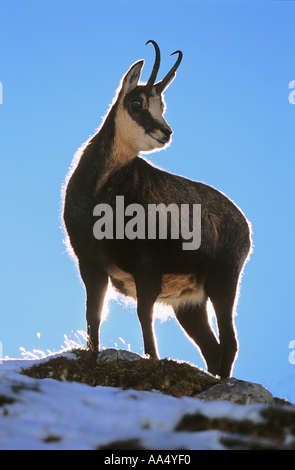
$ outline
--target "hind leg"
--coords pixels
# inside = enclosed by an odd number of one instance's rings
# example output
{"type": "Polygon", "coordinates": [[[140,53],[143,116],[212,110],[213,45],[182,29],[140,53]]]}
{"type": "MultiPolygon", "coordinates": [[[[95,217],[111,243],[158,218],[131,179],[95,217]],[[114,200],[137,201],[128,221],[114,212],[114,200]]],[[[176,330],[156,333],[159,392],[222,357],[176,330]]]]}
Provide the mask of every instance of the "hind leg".
{"type": "Polygon", "coordinates": [[[220,364],[219,375],[222,377],[230,377],[238,349],[238,343],[236,337],[233,319],[233,310],[235,298],[229,295],[228,297],[210,297],[215,310],[219,332],[220,350],[220,364]]]}
{"type": "Polygon", "coordinates": [[[234,306],[237,293],[237,288],[239,276],[237,274],[229,273],[226,269],[222,272],[217,269],[213,278],[208,284],[206,291],[209,296],[214,308],[217,320],[219,333],[220,351],[220,366],[218,374],[222,377],[230,377],[238,349],[238,344],[236,336],[233,318],[234,314],[234,306]],[[220,276],[217,278],[217,273],[220,276]]]}
{"type": "Polygon", "coordinates": [[[189,304],[178,307],[175,311],[176,316],[180,324],[187,334],[194,342],[198,346],[205,361],[209,372],[214,375],[218,374],[219,370],[220,352],[220,348],[216,338],[209,324],[206,306],[206,301],[201,304],[191,305],[189,304]]]}

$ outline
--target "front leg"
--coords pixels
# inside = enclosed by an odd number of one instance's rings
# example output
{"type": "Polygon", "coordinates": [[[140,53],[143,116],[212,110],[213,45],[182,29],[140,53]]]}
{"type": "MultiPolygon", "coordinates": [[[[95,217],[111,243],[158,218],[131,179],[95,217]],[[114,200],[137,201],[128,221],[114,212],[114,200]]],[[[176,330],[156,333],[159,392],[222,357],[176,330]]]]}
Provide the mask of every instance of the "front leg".
{"type": "Polygon", "coordinates": [[[155,337],[153,323],[153,308],[157,298],[161,291],[161,276],[156,269],[151,272],[145,271],[142,267],[140,275],[135,278],[137,294],[137,313],[141,326],[144,345],[144,352],[152,358],[159,358],[156,339],[155,337]]]}
{"type": "Polygon", "coordinates": [[[150,356],[152,358],[159,358],[156,339],[155,337],[153,323],[153,308],[154,302],[149,299],[145,298],[141,295],[138,299],[137,308],[137,314],[141,325],[142,335],[143,335],[144,349],[145,354],[150,356]]]}
{"type": "Polygon", "coordinates": [[[104,300],[108,285],[108,275],[98,267],[89,265],[80,264],[80,273],[86,289],[86,316],[88,340],[87,343],[87,349],[94,351],[99,351],[99,329],[101,320],[101,316],[104,300]]]}

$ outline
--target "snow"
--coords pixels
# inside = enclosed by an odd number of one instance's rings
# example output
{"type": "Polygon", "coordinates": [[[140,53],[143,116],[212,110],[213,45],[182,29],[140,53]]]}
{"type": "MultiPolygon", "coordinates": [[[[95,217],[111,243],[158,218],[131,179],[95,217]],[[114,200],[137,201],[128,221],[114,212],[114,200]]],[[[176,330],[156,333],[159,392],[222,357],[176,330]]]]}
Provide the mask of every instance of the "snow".
{"type": "MultiPolygon", "coordinates": [[[[0,396],[14,398],[15,402],[11,404],[0,404],[0,450],[13,450],[32,449],[36,450],[63,449],[94,449],[117,440],[138,439],[145,448],[154,450],[199,449],[225,449],[220,442],[221,432],[217,431],[193,432],[179,432],[174,429],[185,414],[201,413],[211,418],[224,416],[234,419],[250,419],[256,422],[261,421],[259,411],[263,405],[237,405],[227,402],[203,402],[196,398],[185,397],[175,398],[156,391],[148,392],[98,386],[94,387],[79,383],[59,382],[52,379],[34,379],[18,374],[21,368],[27,368],[53,356],[41,359],[4,359],[0,367],[0,396]]],[[[73,359],[74,355],[64,352],[63,355],[73,359]]]]}

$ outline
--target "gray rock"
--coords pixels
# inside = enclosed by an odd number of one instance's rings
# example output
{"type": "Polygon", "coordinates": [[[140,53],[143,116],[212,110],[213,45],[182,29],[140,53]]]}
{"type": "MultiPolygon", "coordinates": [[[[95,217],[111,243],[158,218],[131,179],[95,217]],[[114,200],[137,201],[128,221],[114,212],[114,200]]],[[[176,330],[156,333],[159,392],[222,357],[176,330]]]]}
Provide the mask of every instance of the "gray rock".
{"type": "Polygon", "coordinates": [[[98,354],[98,360],[106,362],[110,362],[115,361],[117,362],[118,358],[118,350],[114,348],[111,348],[100,351],[98,354]]]}
{"type": "Polygon", "coordinates": [[[139,354],[135,353],[125,350],[118,350],[114,348],[111,348],[100,351],[98,354],[98,360],[101,361],[110,362],[114,361],[117,362],[120,360],[134,361],[138,360],[143,359],[139,354]]]}
{"type": "Polygon", "coordinates": [[[118,360],[126,360],[130,361],[130,362],[139,360],[143,359],[139,354],[125,350],[118,350],[118,360]]]}
{"type": "Polygon", "coordinates": [[[234,378],[225,380],[198,394],[197,397],[205,401],[229,401],[238,404],[261,403],[270,404],[274,404],[274,399],[271,393],[264,388],[259,384],[238,380],[234,378]]]}

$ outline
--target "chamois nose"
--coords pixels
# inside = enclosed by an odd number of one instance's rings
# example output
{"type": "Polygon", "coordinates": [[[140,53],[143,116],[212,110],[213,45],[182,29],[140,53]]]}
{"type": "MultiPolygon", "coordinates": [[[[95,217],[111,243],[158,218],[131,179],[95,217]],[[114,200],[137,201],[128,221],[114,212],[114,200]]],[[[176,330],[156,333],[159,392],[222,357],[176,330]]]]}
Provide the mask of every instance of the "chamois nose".
{"type": "Polygon", "coordinates": [[[160,130],[165,136],[167,140],[167,143],[172,133],[172,130],[170,129],[164,128],[160,128],[160,130]]]}

